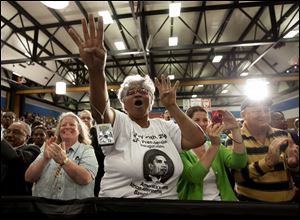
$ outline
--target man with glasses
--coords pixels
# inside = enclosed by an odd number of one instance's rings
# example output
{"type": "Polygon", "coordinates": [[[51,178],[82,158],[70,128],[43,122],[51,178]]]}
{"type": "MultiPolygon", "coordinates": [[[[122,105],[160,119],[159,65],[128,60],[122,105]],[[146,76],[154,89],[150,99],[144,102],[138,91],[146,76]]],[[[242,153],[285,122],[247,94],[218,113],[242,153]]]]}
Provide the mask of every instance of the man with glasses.
{"type": "Polygon", "coordinates": [[[1,140],[1,195],[14,195],[18,196],[23,195],[31,195],[31,184],[27,183],[24,178],[25,172],[28,167],[40,153],[39,147],[32,145],[27,145],[27,142],[31,133],[30,126],[24,122],[19,121],[11,124],[4,132],[4,140],[1,140]]]}
{"type": "MultiPolygon", "coordinates": [[[[258,101],[247,99],[241,103],[241,115],[244,121],[241,132],[248,156],[248,162],[245,168],[238,170],[234,170],[234,175],[236,183],[236,189],[239,199],[242,200],[273,202],[283,202],[292,201],[294,198],[296,190],[291,177],[291,172],[299,169],[299,149],[297,145],[295,145],[290,136],[286,131],[273,128],[269,125],[270,121],[270,107],[272,103],[270,100],[264,100],[258,101]]],[[[227,141],[227,145],[232,145],[232,141],[227,141]]]]}

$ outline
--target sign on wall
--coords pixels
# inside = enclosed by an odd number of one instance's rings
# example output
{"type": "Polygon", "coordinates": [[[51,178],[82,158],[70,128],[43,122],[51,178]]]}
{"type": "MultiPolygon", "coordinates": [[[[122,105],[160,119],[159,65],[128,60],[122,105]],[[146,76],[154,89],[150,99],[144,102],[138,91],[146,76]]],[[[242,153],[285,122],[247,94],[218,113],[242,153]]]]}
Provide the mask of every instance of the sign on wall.
{"type": "Polygon", "coordinates": [[[194,99],[187,100],[183,100],[183,107],[187,109],[190,107],[195,106],[200,106],[206,109],[206,110],[210,110],[211,108],[211,99],[194,98],[194,99]]]}

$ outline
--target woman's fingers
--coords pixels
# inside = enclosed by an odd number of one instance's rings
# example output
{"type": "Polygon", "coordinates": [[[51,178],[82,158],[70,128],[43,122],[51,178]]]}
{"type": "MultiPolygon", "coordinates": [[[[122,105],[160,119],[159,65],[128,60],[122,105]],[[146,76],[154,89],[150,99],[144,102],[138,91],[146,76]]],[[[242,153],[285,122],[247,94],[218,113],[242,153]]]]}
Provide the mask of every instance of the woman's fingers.
{"type": "Polygon", "coordinates": [[[86,42],[87,41],[90,39],[88,32],[87,24],[85,19],[80,20],[82,21],[82,26],[83,34],[86,42]]]}
{"type": "Polygon", "coordinates": [[[218,135],[220,135],[224,129],[225,128],[224,124],[221,124],[217,129],[216,131],[218,135]]]}
{"type": "Polygon", "coordinates": [[[166,82],[167,87],[170,88],[171,88],[171,82],[169,77],[167,77],[166,82]]]}
{"type": "Polygon", "coordinates": [[[97,31],[97,36],[98,42],[101,42],[102,44],[103,49],[104,47],[104,38],[103,23],[103,17],[101,16],[98,17],[98,23],[97,21],[98,26],[97,31]]]}
{"type": "Polygon", "coordinates": [[[95,29],[94,18],[92,14],[90,14],[89,17],[89,21],[90,35],[90,39],[95,39],[95,29]]]}
{"type": "Polygon", "coordinates": [[[166,88],[166,80],[164,74],[162,74],[161,77],[161,85],[163,90],[167,89],[166,88]]]}
{"type": "Polygon", "coordinates": [[[78,34],[74,28],[70,28],[68,32],[71,37],[78,47],[81,47],[83,41],[79,34],[78,34]]]}
{"type": "Polygon", "coordinates": [[[177,91],[178,86],[179,88],[179,83],[181,83],[177,80],[174,85],[173,87],[175,92],[176,91],[177,91]]]}
{"type": "Polygon", "coordinates": [[[224,125],[222,124],[216,123],[218,124],[210,124],[210,129],[212,134],[216,135],[220,135],[220,134],[223,130],[224,129],[224,125]]]}
{"type": "Polygon", "coordinates": [[[155,84],[159,91],[160,93],[161,89],[161,84],[159,80],[157,79],[159,78],[155,78],[155,84]]]}
{"type": "Polygon", "coordinates": [[[160,82],[158,78],[155,78],[155,85],[158,89],[161,94],[165,94],[175,91],[175,93],[179,85],[179,81],[177,80],[174,85],[173,87],[172,87],[170,79],[167,76],[167,78],[163,75],[161,75],[161,80],[160,82]]]}
{"type": "Polygon", "coordinates": [[[99,57],[105,56],[106,51],[105,50],[105,49],[92,48],[92,52],[93,52],[99,57]]]}

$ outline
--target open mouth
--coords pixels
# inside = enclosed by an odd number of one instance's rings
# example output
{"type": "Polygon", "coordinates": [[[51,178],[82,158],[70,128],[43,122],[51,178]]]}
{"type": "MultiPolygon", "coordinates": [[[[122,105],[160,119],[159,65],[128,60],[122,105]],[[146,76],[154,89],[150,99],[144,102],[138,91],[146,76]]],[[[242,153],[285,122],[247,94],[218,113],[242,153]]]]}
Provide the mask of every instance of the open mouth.
{"type": "Polygon", "coordinates": [[[65,134],[72,134],[73,132],[73,130],[69,129],[66,129],[62,130],[62,133],[65,134]]]}
{"type": "Polygon", "coordinates": [[[140,100],[136,100],[134,103],[135,106],[139,106],[138,107],[143,105],[143,102],[140,100]]]}

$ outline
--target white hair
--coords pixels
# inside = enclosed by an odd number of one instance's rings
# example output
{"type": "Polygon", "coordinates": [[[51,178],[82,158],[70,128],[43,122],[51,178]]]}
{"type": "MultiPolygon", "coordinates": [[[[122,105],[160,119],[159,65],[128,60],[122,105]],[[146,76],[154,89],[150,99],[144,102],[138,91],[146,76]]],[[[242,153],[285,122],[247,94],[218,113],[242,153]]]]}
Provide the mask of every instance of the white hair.
{"type": "Polygon", "coordinates": [[[123,110],[125,110],[124,108],[124,104],[123,100],[127,93],[129,88],[132,88],[133,85],[140,86],[148,90],[150,95],[150,110],[149,108],[150,112],[154,103],[154,98],[155,86],[153,82],[149,76],[147,74],[145,77],[141,77],[143,76],[136,74],[138,75],[132,75],[128,76],[125,78],[123,83],[122,83],[118,92],[118,98],[122,106],[123,110]]]}
{"type": "Polygon", "coordinates": [[[70,116],[75,118],[78,124],[79,135],[78,140],[81,143],[87,144],[87,145],[91,144],[91,140],[89,136],[88,128],[87,127],[83,122],[77,115],[72,112],[63,112],[59,118],[58,123],[55,134],[57,137],[57,141],[56,141],[59,145],[62,141],[62,140],[60,136],[60,131],[61,123],[62,121],[65,117],[70,116]]]}
{"type": "Polygon", "coordinates": [[[88,110],[85,109],[85,110],[80,111],[78,114],[78,115],[80,118],[83,113],[87,113],[88,114],[92,117],[92,113],[88,110]]]}

